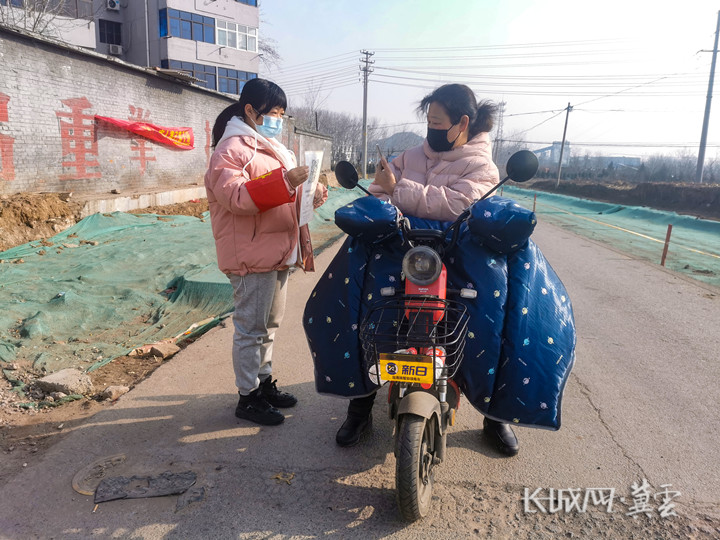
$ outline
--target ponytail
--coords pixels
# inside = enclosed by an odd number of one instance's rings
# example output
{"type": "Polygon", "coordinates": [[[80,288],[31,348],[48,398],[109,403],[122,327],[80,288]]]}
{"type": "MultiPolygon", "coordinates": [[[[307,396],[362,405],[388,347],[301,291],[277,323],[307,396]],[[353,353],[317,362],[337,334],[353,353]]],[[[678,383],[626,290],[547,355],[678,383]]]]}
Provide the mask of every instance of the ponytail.
{"type": "Polygon", "coordinates": [[[494,119],[498,109],[497,105],[489,101],[482,101],[477,108],[475,118],[471,120],[468,135],[468,139],[472,139],[476,135],[483,132],[490,132],[494,125],[494,119]]]}
{"type": "Polygon", "coordinates": [[[244,112],[243,107],[240,102],[236,102],[225,108],[218,116],[215,121],[212,131],[212,147],[215,148],[222,137],[228,122],[235,116],[238,116],[244,119],[244,112]]]}
{"type": "Polygon", "coordinates": [[[245,114],[244,110],[246,104],[250,103],[257,113],[262,115],[267,113],[275,107],[281,107],[283,110],[287,108],[287,99],[283,90],[276,84],[270,81],[263,79],[256,78],[248,81],[244,84],[239,100],[226,108],[218,115],[212,130],[212,148],[216,147],[224,132],[229,121],[235,116],[245,119],[245,114]]]}

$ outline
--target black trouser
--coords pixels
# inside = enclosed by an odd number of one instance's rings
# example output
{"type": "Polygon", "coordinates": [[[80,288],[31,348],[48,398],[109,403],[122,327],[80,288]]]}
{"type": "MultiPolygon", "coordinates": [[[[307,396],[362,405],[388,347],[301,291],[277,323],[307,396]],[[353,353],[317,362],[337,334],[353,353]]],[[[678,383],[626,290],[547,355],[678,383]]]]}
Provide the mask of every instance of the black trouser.
{"type": "Polygon", "coordinates": [[[371,412],[376,395],[376,391],[366,397],[351,399],[348,406],[348,416],[351,416],[361,418],[367,417],[371,412]]]}

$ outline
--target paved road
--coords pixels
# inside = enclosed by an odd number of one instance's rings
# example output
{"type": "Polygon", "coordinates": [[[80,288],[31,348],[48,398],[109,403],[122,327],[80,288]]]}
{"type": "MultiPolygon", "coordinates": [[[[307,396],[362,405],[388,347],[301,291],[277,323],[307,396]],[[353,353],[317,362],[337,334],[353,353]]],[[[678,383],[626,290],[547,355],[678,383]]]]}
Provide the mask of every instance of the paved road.
{"type": "MultiPolygon", "coordinates": [[[[29,466],[0,488],[0,537],[10,539],[45,538],[453,538],[473,536],[500,538],[617,537],[677,537],[702,538],[720,534],[720,467],[719,370],[717,352],[720,348],[720,292],[664,271],[548,225],[541,225],[534,237],[567,286],[575,308],[579,336],[576,365],[565,393],[562,430],[555,432],[519,428],[521,454],[508,460],[486,446],[480,434],[483,417],[465,404],[448,440],[449,460],[438,468],[432,514],[419,524],[407,525],[398,520],[395,505],[391,423],[385,419],[384,407],[377,407],[374,432],[362,446],[344,450],[335,446],[334,435],[343,418],[345,401],[317,395],[300,320],[304,303],[318,275],[293,274],[285,326],[278,332],[276,376],[301,401],[281,427],[259,428],[233,418],[236,397],[230,363],[231,328],[216,328],[168,362],[111,408],[101,412],[52,448],[42,462],[29,466]],[[74,475],[93,461],[123,453],[126,460],[112,471],[112,475],[145,475],[193,470],[202,499],[178,510],[178,496],[114,501],[100,504],[94,512],[92,497],[78,494],[70,487],[74,475]],[[614,488],[630,501],[607,514],[603,505],[590,505],[587,513],[525,514],[522,503],[524,488],[557,488],[614,488]],[[682,495],[674,499],[678,516],[665,519],[625,516],[631,501],[630,485],[645,478],[655,493],[665,484],[682,495]]],[[[319,257],[320,270],[329,262],[333,248],[319,257]]]]}

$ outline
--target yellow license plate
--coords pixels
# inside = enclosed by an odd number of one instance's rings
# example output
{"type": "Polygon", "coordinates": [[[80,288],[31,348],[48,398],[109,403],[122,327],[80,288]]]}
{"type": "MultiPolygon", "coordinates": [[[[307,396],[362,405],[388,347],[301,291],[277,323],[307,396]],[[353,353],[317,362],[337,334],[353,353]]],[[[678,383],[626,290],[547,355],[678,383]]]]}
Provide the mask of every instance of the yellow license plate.
{"type": "Polygon", "coordinates": [[[420,383],[433,384],[433,360],[431,356],[421,355],[390,353],[379,353],[379,360],[381,375],[382,380],[391,381],[422,384],[420,383]]]}

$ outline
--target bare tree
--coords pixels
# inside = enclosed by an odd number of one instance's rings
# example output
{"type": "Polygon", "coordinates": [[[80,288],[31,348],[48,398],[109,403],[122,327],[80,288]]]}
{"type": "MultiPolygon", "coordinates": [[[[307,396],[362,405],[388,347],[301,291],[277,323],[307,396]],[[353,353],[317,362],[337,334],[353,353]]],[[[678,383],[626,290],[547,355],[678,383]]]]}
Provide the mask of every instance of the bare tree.
{"type": "MultiPolygon", "coordinates": [[[[271,71],[273,67],[278,67],[282,58],[279,52],[278,44],[275,39],[267,37],[259,38],[258,49],[261,64],[267,71],[271,71]]],[[[272,25],[266,20],[262,5],[259,6],[259,13],[260,23],[263,25],[272,25]]]]}
{"type": "Polygon", "coordinates": [[[0,24],[43,35],[48,37],[59,38],[60,34],[59,30],[69,28],[78,25],[77,19],[92,19],[93,9],[91,0],[7,0],[4,5],[0,4],[0,24]]]}
{"type": "MultiPolygon", "coordinates": [[[[347,160],[355,163],[359,162],[362,149],[362,118],[353,115],[320,109],[316,111],[322,119],[319,131],[333,138],[331,158],[333,165],[341,160],[347,160]]],[[[306,129],[315,130],[315,114],[308,106],[292,107],[292,113],[295,118],[297,126],[306,129]]]]}
{"type": "Polygon", "coordinates": [[[523,149],[528,149],[528,146],[521,134],[517,133],[514,133],[509,136],[508,140],[498,139],[495,143],[497,147],[493,148],[494,160],[503,177],[505,173],[505,165],[510,156],[516,152],[523,149]]]}
{"type": "Polygon", "coordinates": [[[278,66],[281,60],[281,56],[278,49],[277,41],[271,38],[264,38],[259,41],[258,49],[260,57],[260,60],[264,67],[268,70],[278,66]]]}
{"type": "Polygon", "coordinates": [[[312,130],[314,121],[309,109],[301,105],[297,106],[289,104],[288,110],[295,119],[295,125],[303,129],[312,130]]]}
{"type": "Polygon", "coordinates": [[[322,107],[329,97],[329,93],[322,94],[322,83],[317,83],[313,80],[310,80],[307,91],[304,95],[304,108],[307,109],[311,118],[314,122],[314,126],[311,128],[316,131],[320,131],[320,124],[319,119],[322,111],[322,107]]]}

